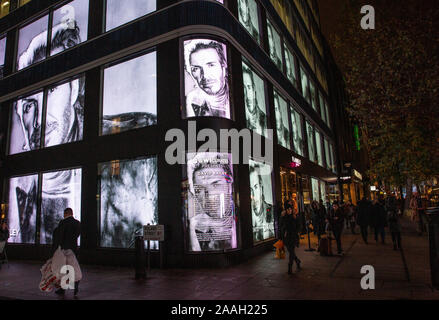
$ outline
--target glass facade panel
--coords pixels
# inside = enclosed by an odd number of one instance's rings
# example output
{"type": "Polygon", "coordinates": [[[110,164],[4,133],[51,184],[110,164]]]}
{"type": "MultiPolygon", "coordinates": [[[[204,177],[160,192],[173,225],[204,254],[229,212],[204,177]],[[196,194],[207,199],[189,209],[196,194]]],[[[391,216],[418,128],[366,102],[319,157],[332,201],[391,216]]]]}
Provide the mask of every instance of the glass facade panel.
{"type": "Polygon", "coordinates": [[[320,133],[316,130],[315,131],[316,146],[317,156],[317,163],[321,166],[323,167],[324,166],[323,162],[323,158],[322,147],[321,137],[320,133]]]}
{"type": "Polygon", "coordinates": [[[325,137],[324,140],[325,155],[326,163],[326,168],[329,170],[331,170],[331,165],[332,167],[331,160],[329,145],[328,141],[325,137]]]}
{"type": "Polygon", "coordinates": [[[4,17],[5,16],[9,13],[10,9],[10,1],[12,0],[1,0],[0,3],[0,18],[4,17]]]}
{"type": "Polygon", "coordinates": [[[1,38],[0,36],[0,79],[3,77],[3,73],[5,60],[6,46],[6,37],[1,38]]]}
{"type": "Polygon", "coordinates": [[[282,70],[282,44],[280,35],[268,19],[267,20],[267,30],[268,34],[269,50],[270,57],[280,70],[282,70]]]}
{"type": "Polygon", "coordinates": [[[105,30],[108,31],[124,24],[148,14],[156,10],[156,0],[131,0],[127,1],[113,0],[106,0],[106,23],[105,30]]]}
{"type": "Polygon", "coordinates": [[[312,81],[310,81],[309,86],[310,86],[311,100],[311,104],[313,109],[317,112],[316,97],[316,92],[314,84],[312,81]]]}
{"type": "Polygon", "coordinates": [[[313,162],[316,162],[316,151],[314,139],[314,130],[312,126],[307,122],[306,124],[307,130],[308,146],[309,160],[313,162]]]}
{"type": "Polygon", "coordinates": [[[268,127],[267,123],[267,113],[265,93],[265,87],[264,80],[257,75],[254,71],[243,62],[242,66],[243,70],[244,100],[245,99],[246,116],[247,128],[255,131],[261,135],[267,137],[267,131],[268,127]]]}
{"type": "Polygon", "coordinates": [[[319,202],[320,198],[319,187],[319,181],[317,179],[313,178],[311,178],[312,194],[313,201],[315,201],[319,202]]]}
{"type": "Polygon", "coordinates": [[[302,90],[302,94],[306,101],[310,104],[311,104],[311,101],[309,89],[309,84],[308,77],[303,68],[300,68],[301,72],[301,78],[302,90]]]}
{"type": "Polygon", "coordinates": [[[282,98],[275,89],[274,94],[274,102],[276,117],[276,128],[278,140],[278,143],[282,146],[288,149],[291,149],[290,144],[289,126],[288,109],[288,105],[287,101],[282,98]]]}
{"type": "Polygon", "coordinates": [[[297,88],[296,68],[296,65],[295,58],[291,51],[286,45],[284,42],[284,53],[285,57],[286,73],[287,77],[296,88],[297,88]]]}
{"type": "Polygon", "coordinates": [[[260,41],[260,36],[259,19],[258,6],[255,0],[238,0],[238,9],[239,21],[252,36],[259,44],[260,41]]]}
{"type": "Polygon", "coordinates": [[[297,111],[292,108],[290,109],[291,113],[292,131],[293,144],[294,152],[302,156],[304,156],[304,143],[302,125],[301,116],[297,111]]]}
{"type": "Polygon", "coordinates": [[[156,57],[156,52],[152,52],[136,58],[108,67],[104,71],[103,96],[101,126],[101,135],[113,134],[133,129],[154,125],[157,123],[156,57]]]}

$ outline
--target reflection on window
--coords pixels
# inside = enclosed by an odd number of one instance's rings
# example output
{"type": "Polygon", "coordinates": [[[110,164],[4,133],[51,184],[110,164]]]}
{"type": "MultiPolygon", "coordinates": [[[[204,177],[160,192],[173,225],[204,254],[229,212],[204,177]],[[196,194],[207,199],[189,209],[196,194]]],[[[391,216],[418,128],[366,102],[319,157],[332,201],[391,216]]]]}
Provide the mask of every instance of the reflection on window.
{"type": "Polygon", "coordinates": [[[101,134],[106,135],[153,125],[157,124],[157,104],[156,81],[156,52],[152,52],[136,58],[108,67],[104,71],[104,80],[103,101],[101,125],[101,134]]]}
{"type": "Polygon", "coordinates": [[[108,31],[124,24],[148,14],[156,10],[156,0],[131,0],[127,1],[115,0],[106,0],[106,23],[105,30],[108,31]]]}

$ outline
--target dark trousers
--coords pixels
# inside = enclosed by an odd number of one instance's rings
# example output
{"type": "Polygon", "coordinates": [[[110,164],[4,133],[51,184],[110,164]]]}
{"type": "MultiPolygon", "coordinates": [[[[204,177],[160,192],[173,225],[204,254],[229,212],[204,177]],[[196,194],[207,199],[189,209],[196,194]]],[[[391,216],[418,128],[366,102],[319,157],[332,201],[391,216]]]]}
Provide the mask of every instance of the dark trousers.
{"type": "Polygon", "coordinates": [[[289,245],[288,244],[287,249],[289,253],[289,267],[293,265],[293,264],[295,260],[297,265],[298,264],[301,262],[299,258],[297,256],[295,252],[295,248],[297,248],[293,245],[289,245]]]}
{"type": "Polygon", "coordinates": [[[383,226],[379,226],[381,227],[376,227],[374,228],[375,234],[375,239],[377,243],[378,241],[378,235],[382,236],[381,237],[381,240],[383,244],[385,241],[385,230],[383,226]]]}
{"type": "Polygon", "coordinates": [[[360,224],[361,234],[361,235],[365,243],[368,243],[367,239],[368,235],[368,226],[361,226],[360,224]]]}
{"type": "Polygon", "coordinates": [[[351,233],[354,234],[355,234],[355,228],[356,224],[355,221],[351,221],[350,224],[351,233]]]}
{"type": "Polygon", "coordinates": [[[335,227],[333,228],[333,232],[337,245],[337,249],[338,253],[341,253],[342,251],[341,236],[343,228],[341,227],[335,227]]]}
{"type": "Polygon", "coordinates": [[[399,248],[401,248],[401,232],[397,231],[398,232],[391,232],[392,239],[394,246],[395,246],[399,248]]]}

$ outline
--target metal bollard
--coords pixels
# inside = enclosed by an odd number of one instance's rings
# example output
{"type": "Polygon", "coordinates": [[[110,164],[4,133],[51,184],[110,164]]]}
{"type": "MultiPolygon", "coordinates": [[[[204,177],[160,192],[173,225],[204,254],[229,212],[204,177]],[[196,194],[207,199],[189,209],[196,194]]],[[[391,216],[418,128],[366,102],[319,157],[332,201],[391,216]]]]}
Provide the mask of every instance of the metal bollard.
{"type": "Polygon", "coordinates": [[[135,237],[135,279],[146,279],[146,259],[144,241],[144,237],[139,235],[135,237]]]}
{"type": "Polygon", "coordinates": [[[439,290],[439,207],[432,208],[427,208],[426,213],[428,224],[427,224],[430,253],[430,259],[431,275],[432,285],[435,289],[439,290]]]}

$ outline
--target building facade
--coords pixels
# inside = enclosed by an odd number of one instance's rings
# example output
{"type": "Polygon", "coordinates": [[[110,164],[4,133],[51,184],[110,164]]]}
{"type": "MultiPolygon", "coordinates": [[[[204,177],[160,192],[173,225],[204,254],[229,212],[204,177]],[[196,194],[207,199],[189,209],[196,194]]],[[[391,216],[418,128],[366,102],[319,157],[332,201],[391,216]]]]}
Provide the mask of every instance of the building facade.
{"type": "Polygon", "coordinates": [[[2,217],[7,219],[11,232],[9,255],[16,258],[43,259],[49,256],[53,231],[61,217],[64,208],[71,207],[81,223],[80,254],[82,263],[127,265],[132,263],[134,236],[147,224],[165,226],[165,241],[151,243],[153,264],[171,266],[220,266],[238,262],[271,248],[277,233],[279,215],[285,201],[291,199],[302,213],[313,200],[329,203],[342,197],[340,149],[339,110],[344,107],[337,96],[326,44],[320,32],[318,7],[315,0],[282,1],[278,0],[198,1],[156,0],[77,0],[69,1],[39,0],[18,7],[0,19],[0,112],[2,217]],[[231,147],[207,148],[220,145],[220,135],[225,130],[232,134],[234,128],[243,135],[227,137],[231,147]],[[266,157],[272,146],[272,157],[266,157]],[[241,153],[236,156],[234,145],[241,153]]]}

